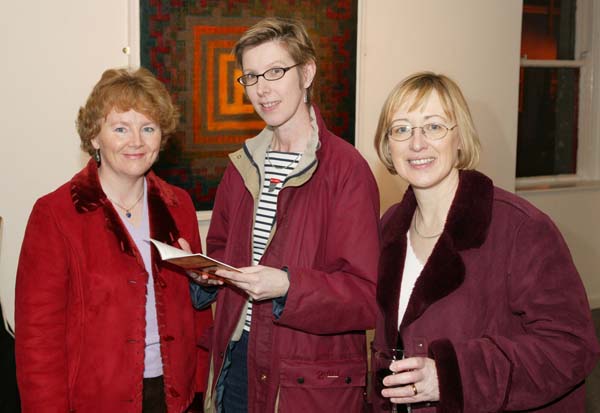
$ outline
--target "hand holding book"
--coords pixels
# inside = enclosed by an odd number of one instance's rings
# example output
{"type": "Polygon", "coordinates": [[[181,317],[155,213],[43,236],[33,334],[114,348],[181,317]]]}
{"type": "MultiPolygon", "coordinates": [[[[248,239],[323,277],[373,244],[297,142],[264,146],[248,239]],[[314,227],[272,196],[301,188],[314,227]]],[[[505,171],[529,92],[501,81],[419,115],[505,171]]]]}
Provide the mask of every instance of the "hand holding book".
{"type": "Polygon", "coordinates": [[[180,249],[153,239],[149,240],[157,249],[162,260],[183,269],[196,283],[207,286],[221,285],[227,283],[242,290],[255,300],[265,300],[285,296],[290,286],[288,274],[280,269],[259,265],[240,268],[236,268],[201,253],[192,254],[188,243],[181,238],[177,241],[185,249],[180,249]]]}
{"type": "Polygon", "coordinates": [[[162,260],[167,262],[183,270],[197,282],[201,284],[216,285],[222,285],[224,280],[215,274],[216,270],[223,269],[235,272],[241,272],[236,268],[228,265],[201,253],[192,254],[189,250],[189,245],[184,239],[180,238],[179,243],[185,249],[180,249],[153,239],[149,240],[156,248],[162,260]]]}

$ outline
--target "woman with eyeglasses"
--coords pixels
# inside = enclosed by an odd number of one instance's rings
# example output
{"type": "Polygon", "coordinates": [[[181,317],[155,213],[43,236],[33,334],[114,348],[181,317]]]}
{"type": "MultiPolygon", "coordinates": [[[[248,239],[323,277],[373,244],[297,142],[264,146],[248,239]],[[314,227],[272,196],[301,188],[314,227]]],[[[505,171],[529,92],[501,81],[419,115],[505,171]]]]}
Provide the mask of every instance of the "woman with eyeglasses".
{"type": "Polygon", "coordinates": [[[390,403],[407,404],[417,412],[489,412],[512,411],[581,412],[585,411],[584,378],[594,367],[599,351],[584,288],[562,236],[549,218],[523,199],[496,187],[488,177],[474,170],[479,158],[480,144],[467,104],[458,86],[446,76],[423,72],[407,77],[392,90],[382,109],[375,138],[375,147],[382,162],[392,174],[397,174],[410,184],[401,202],[391,207],[382,217],[382,254],[380,259],[377,298],[380,310],[373,347],[373,371],[389,368],[394,373],[383,378],[383,383],[374,387],[373,404],[375,412],[392,410],[390,403]],[[402,348],[405,358],[391,363],[384,360],[390,348],[402,348]]]}
{"type": "Polygon", "coordinates": [[[379,251],[379,195],[370,168],[355,148],[329,131],[316,106],[311,103],[311,90],[316,73],[316,53],[302,23],[282,18],[266,18],[250,28],[235,45],[234,53],[243,74],[238,80],[256,111],[266,124],[265,130],[247,141],[240,150],[230,155],[230,162],[218,189],[207,239],[207,252],[213,257],[239,268],[242,272],[217,271],[218,281],[200,273],[190,289],[198,309],[207,306],[216,298],[215,324],[210,342],[211,356],[210,384],[205,401],[205,411],[238,412],[357,412],[362,409],[367,371],[365,331],[374,327],[376,315],[375,284],[379,251]]]}

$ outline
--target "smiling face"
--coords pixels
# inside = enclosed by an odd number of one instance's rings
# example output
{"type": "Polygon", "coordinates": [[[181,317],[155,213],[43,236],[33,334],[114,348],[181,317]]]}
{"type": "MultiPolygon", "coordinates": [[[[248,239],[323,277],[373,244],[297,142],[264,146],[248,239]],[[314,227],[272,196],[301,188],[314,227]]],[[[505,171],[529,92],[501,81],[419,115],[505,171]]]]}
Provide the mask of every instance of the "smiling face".
{"type": "MultiPolygon", "coordinates": [[[[456,167],[458,159],[458,149],[460,145],[458,129],[449,130],[446,136],[439,140],[428,140],[422,133],[421,128],[415,128],[411,138],[405,141],[399,142],[389,139],[389,149],[394,167],[397,173],[406,180],[416,189],[427,189],[432,188],[441,189],[455,185],[458,178],[458,171],[456,167]]],[[[456,123],[445,114],[437,92],[433,91],[420,106],[411,111],[412,102],[409,98],[394,114],[392,124],[396,125],[400,124],[412,127],[418,127],[432,123],[440,124],[450,128],[456,123]]]]}
{"type": "MultiPolygon", "coordinates": [[[[245,87],[246,93],[258,115],[270,126],[276,128],[283,128],[291,130],[309,118],[308,106],[304,102],[305,89],[310,85],[314,76],[315,68],[314,61],[289,69],[282,78],[270,82],[261,76],[256,84],[245,87]]],[[[261,74],[272,68],[285,68],[297,64],[279,41],[269,41],[245,50],[242,58],[243,73],[261,74]]]]}
{"type": "Polygon", "coordinates": [[[113,108],[105,119],[101,120],[101,129],[99,133],[92,141],[93,147],[100,150],[101,162],[99,173],[101,179],[113,181],[121,179],[134,180],[141,178],[150,168],[157,158],[161,143],[161,131],[158,124],[144,115],[132,109],[126,112],[118,112],[113,108]]]}

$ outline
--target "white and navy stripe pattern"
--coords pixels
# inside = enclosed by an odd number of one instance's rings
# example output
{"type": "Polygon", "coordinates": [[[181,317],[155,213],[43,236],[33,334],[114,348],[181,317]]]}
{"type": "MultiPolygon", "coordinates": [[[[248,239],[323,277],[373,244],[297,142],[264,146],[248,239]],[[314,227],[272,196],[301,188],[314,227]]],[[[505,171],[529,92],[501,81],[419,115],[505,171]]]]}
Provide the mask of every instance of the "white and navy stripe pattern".
{"type": "MultiPolygon", "coordinates": [[[[258,265],[264,253],[270,235],[276,219],[276,214],[278,195],[288,177],[298,164],[302,155],[301,153],[293,152],[284,152],[268,150],[264,167],[265,173],[262,188],[259,199],[253,231],[253,265],[258,265]]],[[[250,301],[243,330],[250,331],[250,327],[252,314],[252,298],[250,301]]]]}

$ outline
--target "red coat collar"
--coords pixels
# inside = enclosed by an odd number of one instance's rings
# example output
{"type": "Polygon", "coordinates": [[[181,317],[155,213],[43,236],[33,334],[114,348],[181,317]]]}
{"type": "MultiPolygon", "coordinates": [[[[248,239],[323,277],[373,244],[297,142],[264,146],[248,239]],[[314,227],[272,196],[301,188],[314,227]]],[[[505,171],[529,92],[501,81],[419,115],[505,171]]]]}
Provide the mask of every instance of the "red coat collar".
{"type": "MultiPolygon", "coordinates": [[[[72,200],[76,210],[80,213],[88,213],[101,208],[104,215],[107,228],[115,233],[122,251],[134,256],[133,243],[115,210],[103,191],[99,180],[97,163],[91,158],[86,167],[72,178],[70,188],[72,200]]],[[[178,200],[169,185],[151,171],[146,174],[148,193],[148,203],[151,237],[160,241],[172,244],[179,238],[179,232],[168,207],[178,205],[178,200]]]]}
{"type": "MultiPolygon", "coordinates": [[[[493,195],[493,182],[481,173],[474,171],[461,171],[458,189],[450,209],[444,230],[414,287],[400,330],[421,316],[430,305],[451,293],[461,285],[465,276],[465,268],[459,251],[480,247],[486,238],[491,219],[493,195]]],[[[377,300],[385,316],[385,333],[388,344],[395,345],[398,334],[397,321],[399,293],[406,251],[406,237],[416,206],[414,192],[409,188],[400,204],[393,206],[382,219],[382,251],[379,263],[379,274],[377,300]]]]}

